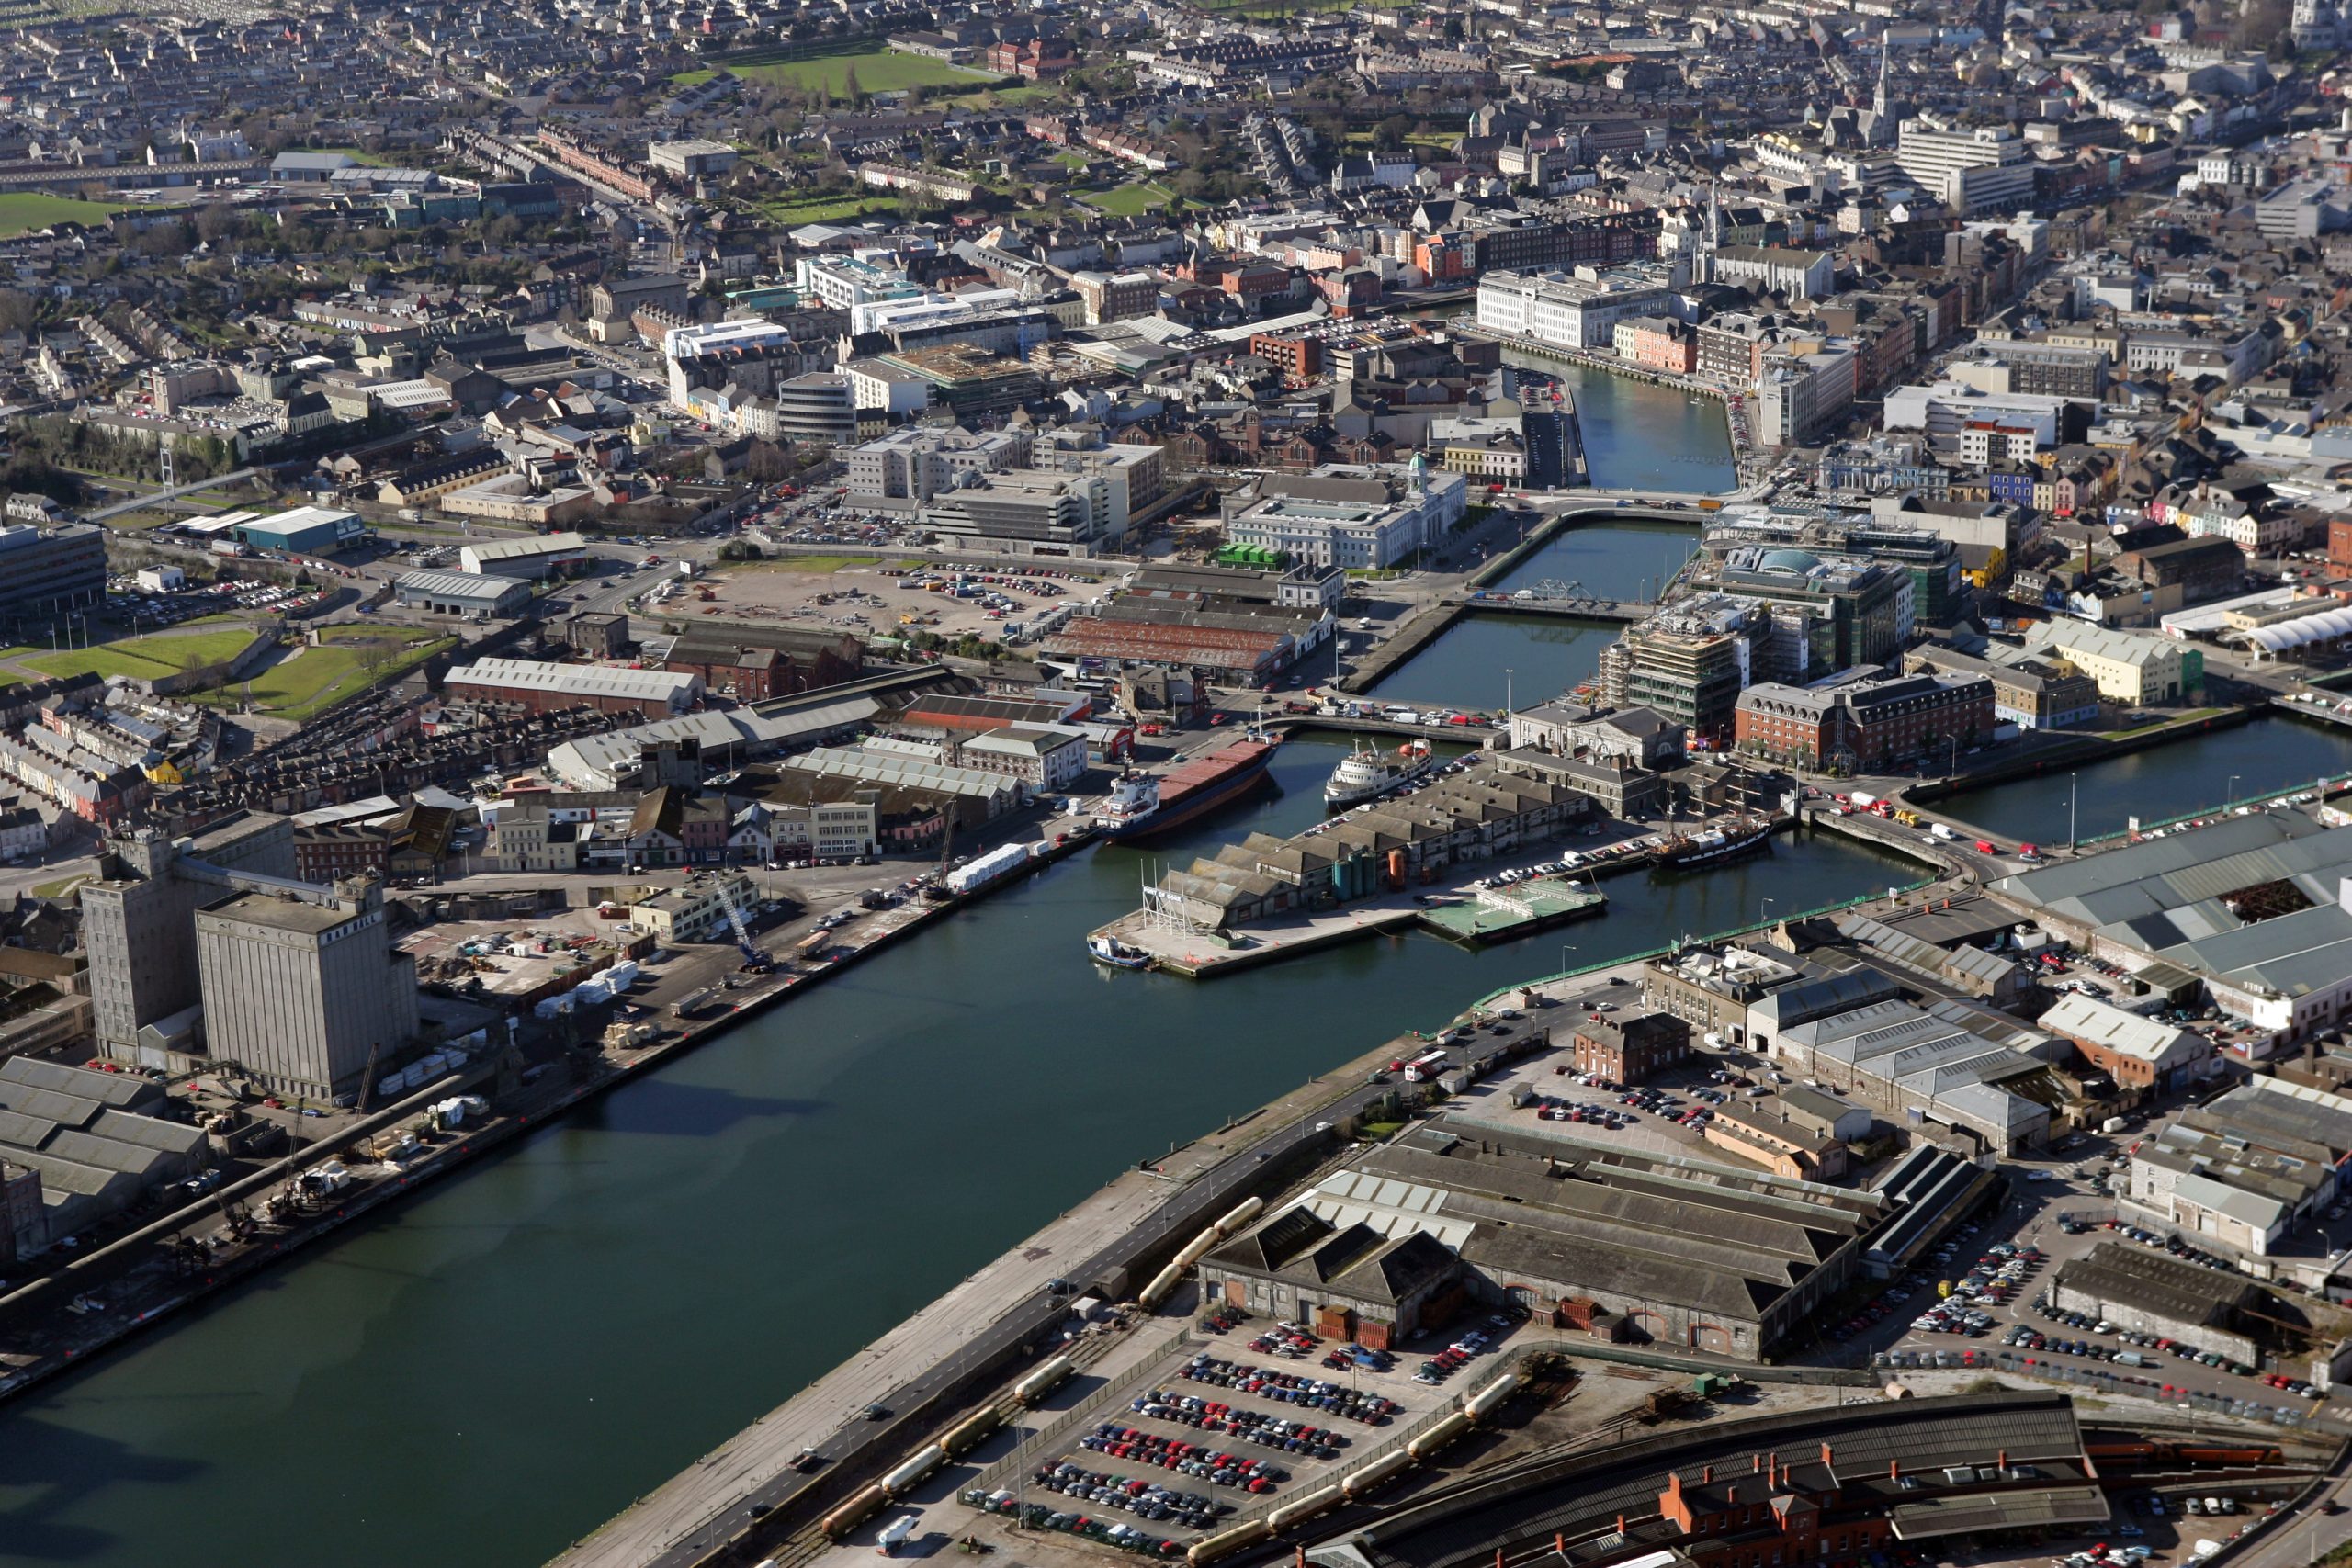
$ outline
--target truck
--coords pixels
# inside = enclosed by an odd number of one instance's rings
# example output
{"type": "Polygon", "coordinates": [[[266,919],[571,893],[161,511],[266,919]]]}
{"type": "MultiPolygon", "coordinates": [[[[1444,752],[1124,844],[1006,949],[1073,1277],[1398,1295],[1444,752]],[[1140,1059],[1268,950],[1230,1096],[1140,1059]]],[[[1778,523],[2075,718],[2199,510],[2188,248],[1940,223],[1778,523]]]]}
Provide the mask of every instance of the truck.
{"type": "Polygon", "coordinates": [[[211,553],[228,558],[243,558],[252,557],[254,553],[250,546],[234,540],[221,539],[213,541],[209,547],[211,553]]]}
{"type": "Polygon", "coordinates": [[[1987,840],[1980,839],[1975,840],[1973,846],[1976,852],[1988,855],[1997,854],[2001,852],[1997,845],[1987,840]]]}
{"type": "Polygon", "coordinates": [[[1852,806],[1859,809],[1868,809],[1879,804],[1878,797],[1867,792],[1858,790],[1851,792],[1848,799],[1852,806]]]}

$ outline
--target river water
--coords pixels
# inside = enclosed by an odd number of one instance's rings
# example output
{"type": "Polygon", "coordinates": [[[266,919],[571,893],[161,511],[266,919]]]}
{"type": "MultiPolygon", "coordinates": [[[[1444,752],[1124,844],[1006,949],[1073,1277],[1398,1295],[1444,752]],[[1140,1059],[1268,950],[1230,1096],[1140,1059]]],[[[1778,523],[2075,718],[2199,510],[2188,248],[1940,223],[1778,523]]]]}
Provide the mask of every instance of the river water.
{"type": "Polygon", "coordinates": [[[1588,369],[1505,347],[1504,363],[1557,377],[1574,397],[1590,484],[1597,490],[1632,494],[1644,491],[1718,491],[1732,490],[1737,482],[1727,420],[1722,403],[1604,371],[1588,369]]]}
{"type": "Polygon", "coordinates": [[[2078,767],[1955,793],[1934,801],[1934,809],[2000,835],[2042,845],[2067,841],[2071,797],[2077,836],[2087,838],[2124,830],[2134,815],[2149,825],[2221,807],[2254,795],[2311,783],[2324,773],[2340,777],[2352,769],[2352,732],[2280,716],[2078,767]]]}
{"type": "Polygon", "coordinates": [[[0,1410],[0,1563],[121,1568],[216,1560],[507,1568],[543,1561],[1116,1174],[1408,1028],[1432,1026],[1493,987],[1756,919],[1765,896],[1783,913],[1908,882],[1915,868],[1828,836],[1782,839],[1772,857],[1682,879],[1609,881],[1609,913],[1566,934],[1476,953],[1420,936],[1377,939],[1206,984],[1100,971],[1081,953],[1083,932],[1133,906],[1146,872],[1257,829],[1287,834],[1320,817],[1319,784],[1348,746],[1325,735],[1286,743],[1272,771],[1281,791],[1202,823],[1178,845],[1090,852],[1003,893],[592,1106],[41,1394],[0,1410]]]}
{"type": "MultiPolygon", "coordinates": [[[[1736,479],[1722,405],[1606,372],[1589,371],[1505,349],[1506,363],[1556,376],[1574,390],[1592,486],[1598,491],[1630,495],[1658,490],[1690,491],[1731,489],[1736,479]]],[[[1464,708],[1499,709],[1508,692],[1522,705],[1556,695],[1593,674],[1600,653],[1620,632],[1615,625],[1481,614],[1467,616],[1371,689],[1384,700],[1464,708]]],[[[1506,592],[1550,582],[1610,600],[1654,600],[1696,547],[1698,530],[1673,525],[1604,523],[1566,528],[1493,586],[1506,592]]]]}

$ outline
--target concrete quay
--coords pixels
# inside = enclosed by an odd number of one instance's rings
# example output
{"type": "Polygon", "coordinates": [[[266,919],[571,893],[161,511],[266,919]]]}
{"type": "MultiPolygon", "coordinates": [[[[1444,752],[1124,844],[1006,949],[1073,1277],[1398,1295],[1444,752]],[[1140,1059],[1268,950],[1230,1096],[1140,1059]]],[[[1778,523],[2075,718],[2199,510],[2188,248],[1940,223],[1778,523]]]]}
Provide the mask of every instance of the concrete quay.
{"type": "Polygon", "coordinates": [[[1243,1197],[1280,1189],[1336,1146],[1337,1132],[1391,1091],[1369,1077],[1395,1053],[1387,1042],[1258,1110],[1242,1113],[1211,1134],[1144,1162],[999,1258],[558,1557],[552,1568],[694,1568],[706,1562],[748,1562],[804,1529],[814,1517],[934,1438],[948,1420],[1053,1347],[1047,1337],[1068,1310],[1065,1299],[1046,1294],[1051,1280],[1130,1295],[1142,1266],[1163,1257],[1243,1197]],[[812,1447],[825,1462],[806,1475],[790,1469],[792,1460],[812,1447]],[[876,1402],[889,1414],[878,1422],[863,1414],[876,1402]]]}

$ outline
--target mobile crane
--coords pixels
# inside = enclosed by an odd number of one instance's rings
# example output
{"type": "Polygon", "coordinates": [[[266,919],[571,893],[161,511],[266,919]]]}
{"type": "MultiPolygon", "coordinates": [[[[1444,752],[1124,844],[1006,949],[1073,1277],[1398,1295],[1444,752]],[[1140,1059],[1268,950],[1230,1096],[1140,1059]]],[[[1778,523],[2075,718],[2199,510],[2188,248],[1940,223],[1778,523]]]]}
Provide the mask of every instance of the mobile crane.
{"type": "Polygon", "coordinates": [[[714,885],[734,935],[739,952],[742,956],[741,971],[752,973],[764,973],[774,968],[774,958],[752,942],[746,923],[733,897],[724,872],[714,874],[714,885]]]}

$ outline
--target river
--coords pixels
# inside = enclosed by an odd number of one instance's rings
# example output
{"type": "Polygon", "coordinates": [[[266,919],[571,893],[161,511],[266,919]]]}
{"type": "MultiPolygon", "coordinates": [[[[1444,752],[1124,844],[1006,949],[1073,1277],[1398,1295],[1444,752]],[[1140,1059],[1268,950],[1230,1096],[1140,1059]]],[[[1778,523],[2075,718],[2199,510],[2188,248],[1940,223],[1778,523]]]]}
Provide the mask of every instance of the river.
{"type": "Polygon", "coordinates": [[[1696,877],[1611,880],[1606,917],[1515,946],[1472,952],[1421,936],[1379,939],[1205,984],[1100,971],[1082,955],[1083,932],[1133,905],[1145,871],[1256,829],[1287,834],[1320,817],[1319,784],[1348,745],[1328,734],[1286,743],[1272,772],[1282,788],[1149,853],[1108,848],[1068,862],[868,962],[219,1301],[64,1383],[0,1411],[0,1563],[130,1568],[192,1560],[509,1568],[543,1561],[1124,1169],[1409,1027],[1436,1025],[1478,994],[1571,962],[1591,963],[1756,919],[1767,888],[1781,912],[1908,882],[1915,868],[1828,836],[1783,839],[1771,857],[1696,877]]]}
{"type": "Polygon", "coordinates": [[[1645,491],[1725,491],[1738,484],[1727,419],[1721,402],[1605,371],[1587,368],[1504,347],[1504,363],[1557,378],[1569,390],[1575,402],[1590,485],[1600,491],[1633,494],[1645,491]]]}
{"type": "Polygon", "coordinates": [[[1621,628],[1613,625],[1536,615],[1480,613],[1464,615],[1424,649],[1375,683],[1367,693],[1387,702],[1501,712],[1507,700],[1525,705],[1553,696],[1595,674],[1600,651],[1616,639],[1621,628]]]}
{"type": "Polygon", "coordinates": [[[2150,825],[2312,781],[2324,773],[2340,776],[2352,770],[2352,732],[2279,716],[2076,767],[1951,794],[1932,802],[1934,810],[2009,838],[2044,845],[2067,841],[2071,794],[2076,833],[2086,839],[2124,830],[2134,815],[2150,825]]]}

